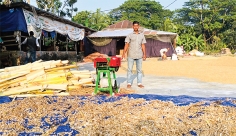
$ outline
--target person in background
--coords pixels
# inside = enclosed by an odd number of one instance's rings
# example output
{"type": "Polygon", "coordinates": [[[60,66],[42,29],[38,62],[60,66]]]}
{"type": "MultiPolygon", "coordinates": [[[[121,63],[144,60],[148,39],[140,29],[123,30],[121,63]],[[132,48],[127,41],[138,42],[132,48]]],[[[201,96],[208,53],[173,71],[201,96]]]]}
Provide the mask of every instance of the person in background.
{"type": "Polygon", "coordinates": [[[128,51],[127,58],[128,63],[127,78],[127,88],[131,88],[132,82],[132,78],[131,78],[134,61],[136,62],[137,77],[138,87],[142,88],[144,87],[142,84],[142,61],[145,60],[146,60],[146,53],[145,46],[146,40],[144,36],[144,34],[139,31],[139,22],[135,21],[133,23],[133,29],[134,31],[126,37],[125,42],[124,53],[123,51],[122,59],[126,58],[125,57],[126,52],[128,51]]]}
{"type": "Polygon", "coordinates": [[[167,55],[166,54],[169,50],[169,48],[164,48],[160,50],[160,55],[161,53],[162,60],[166,60],[167,59],[167,55]]]}
{"type": "Polygon", "coordinates": [[[35,62],[36,60],[36,54],[37,48],[41,47],[40,46],[38,42],[38,39],[34,37],[34,32],[32,31],[30,31],[30,36],[23,41],[22,44],[26,44],[27,48],[26,46],[26,53],[25,64],[27,64],[31,59],[31,62],[35,62]]]}

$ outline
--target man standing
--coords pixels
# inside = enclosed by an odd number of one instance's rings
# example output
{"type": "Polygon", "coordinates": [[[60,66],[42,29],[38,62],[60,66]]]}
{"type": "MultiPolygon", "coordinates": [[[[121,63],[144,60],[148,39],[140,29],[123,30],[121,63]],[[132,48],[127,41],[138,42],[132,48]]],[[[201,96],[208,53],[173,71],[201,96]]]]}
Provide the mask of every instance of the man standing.
{"type": "Polygon", "coordinates": [[[132,79],[131,78],[134,61],[136,62],[137,77],[138,87],[142,88],[144,87],[142,84],[142,61],[145,60],[146,60],[146,53],[145,46],[146,40],[144,36],[144,34],[139,31],[139,22],[135,21],[133,23],[133,29],[134,31],[126,37],[125,42],[124,53],[123,51],[122,59],[124,58],[127,51],[128,50],[127,58],[128,60],[127,80],[127,88],[131,88],[132,83],[132,79]]]}
{"type": "Polygon", "coordinates": [[[24,44],[28,45],[27,46],[26,49],[26,53],[25,64],[27,64],[30,60],[30,58],[32,62],[35,62],[36,60],[36,53],[37,47],[39,47],[38,39],[34,37],[34,32],[32,31],[30,31],[30,36],[24,40],[25,41],[21,43],[24,44]]]}

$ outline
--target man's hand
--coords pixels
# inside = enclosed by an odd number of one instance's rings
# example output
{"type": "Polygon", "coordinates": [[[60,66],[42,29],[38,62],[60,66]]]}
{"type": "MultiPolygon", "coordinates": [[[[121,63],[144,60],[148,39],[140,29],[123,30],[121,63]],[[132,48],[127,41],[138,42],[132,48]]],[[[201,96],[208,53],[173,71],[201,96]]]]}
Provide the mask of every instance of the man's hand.
{"type": "Polygon", "coordinates": [[[123,59],[121,60],[125,59],[125,54],[123,54],[121,59],[123,59]]]}
{"type": "Polygon", "coordinates": [[[143,55],[143,59],[145,62],[146,58],[146,55],[143,55]]]}

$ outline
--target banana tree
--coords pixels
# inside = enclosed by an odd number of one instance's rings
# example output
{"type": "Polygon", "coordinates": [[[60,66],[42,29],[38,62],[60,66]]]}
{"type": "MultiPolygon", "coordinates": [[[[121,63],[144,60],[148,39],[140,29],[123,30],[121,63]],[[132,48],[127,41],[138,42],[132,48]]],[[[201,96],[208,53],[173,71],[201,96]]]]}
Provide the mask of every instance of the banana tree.
{"type": "Polygon", "coordinates": [[[190,35],[188,34],[184,35],[182,35],[182,37],[184,48],[186,51],[189,51],[193,49],[194,45],[193,41],[192,40],[190,35]]]}
{"type": "Polygon", "coordinates": [[[204,40],[203,35],[199,35],[198,37],[192,36],[191,37],[192,40],[194,45],[194,48],[198,50],[203,51],[205,46],[204,45],[204,40]]]}

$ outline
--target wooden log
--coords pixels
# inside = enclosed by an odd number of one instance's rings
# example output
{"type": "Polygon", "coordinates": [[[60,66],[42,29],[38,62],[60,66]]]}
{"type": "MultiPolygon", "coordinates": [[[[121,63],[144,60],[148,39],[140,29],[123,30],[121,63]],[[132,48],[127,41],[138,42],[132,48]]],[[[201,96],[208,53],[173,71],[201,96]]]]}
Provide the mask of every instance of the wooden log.
{"type": "Polygon", "coordinates": [[[88,83],[86,82],[91,82],[95,79],[91,78],[85,78],[87,79],[82,79],[78,80],[74,79],[69,80],[68,82],[70,82],[76,85],[81,84],[88,83]]]}
{"type": "Polygon", "coordinates": [[[65,65],[69,63],[69,60],[65,60],[63,61],[60,62],[65,65]]]}
{"type": "Polygon", "coordinates": [[[62,60],[57,60],[52,62],[54,64],[62,64],[61,61],[62,60]]]}
{"type": "MultiPolygon", "coordinates": [[[[90,73],[90,71],[88,70],[73,70],[73,72],[84,73],[90,73]]],[[[71,70],[71,72],[72,72],[72,71],[71,70]]]]}
{"type": "Polygon", "coordinates": [[[41,90],[31,91],[30,94],[52,94],[59,93],[63,90],[50,90],[46,89],[48,90],[42,90],[44,91],[41,90]]]}
{"type": "Polygon", "coordinates": [[[86,75],[90,75],[92,74],[88,71],[89,72],[85,71],[87,72],[77,71],[69,71],[73,74],[81,74],[86,75]]]}
{"type": "Polygon", "coordinates": [[[45,89],[49,89],[62,90],[67,90],[67,88],[68,84],[46,84],[48,85],[43,85],[44,90],[45,89]]]}
{"type": "Polygon", "coordinates": [[[91,77],[91,75],[87,75],[77,74],[73,74],[73,77],[76,78],[80,79],[89,78],[91,77]]]}
{"type": "Polygon", "coordinates": [[[55,68],[49,69],[44,70],[47,72],[60,70],[64,70],[78,67],[75,65],[70,65],[68,66],[59,67],[55,68]]]}
{"type": "Polygon", "coordinates": [[[84,84],[81,86],[88,87],[95,87],[97,85],[95,84],[84,84]]]}
{"type": "Polygon", "coordinates": [[[95,79],[91,78],[87,78],[85,79],[80,79],[79,82],[90,81],[91,82],[95,79]]]}
{"type": "Polygon", "coordinates": [[[9,72],[19,70],[23,70],[27,68],[28,69],[32,67],[32,65],[33,64],[29,63],[25,65],[16,66],[8,67],[4,68],[5,73],[6,72],[9,72]]]}
{"type": "MultiPolygon", "coordinates": [[[[47,84],[65,84],[69,82],[67,81],[66,77],[61,77],[63,78],[57,78],[48,80],[34,81],[29,82],[25,83],[28,85],[26,86],[33,86],[38,84],[42,85],[47,84]]],[[[23,81],[22,83],[24,83],[23,81]]],[[[24,84],[23,85],[24,87],[24,84]]]]}
{"type": "Polygon", "coordinates": [[[42,88],[42,86],[34,86],[26,88],[21,87],[17,87],[8,89],[7,91],[1,92],[0,91],[0,96],[7,96],[11,95],[18,94],[26,92],[28,92],[36,90],[41,90],[42,88]]]}
{"type": "Polygon", "coordinates": [[[24,76],[22,77],[18,77],[20,78],[13,79],[9,81],[4,82],[0,84],[0,91],[4,88],[8,88],[11,84],[20,83],[22,81],[26,80],[26,77],[24,76]]]}
{"type": "Polygon", "coordinates": [[[38,77],[38,80],[34,81],[35,80],[31,80],[27,82],[28,81],[24,81],[20,82],[20,85],[23,86],[33,86],[37,85],[52,84],[67,84],[68,82],[66,77],[62,77],[60,78],[55,78],[44,80],[40,80],[38,77]]]}
{"type": "Polygon", "coordinates": [[[0,72],[4,72],[5,70],[4,69],[0,69],[0,72]]]}
{"type": "Polygon", "coordinates": [[[69,85],[68,88],[69,91],[75,89],[83,88],[81,87],[83,86],[79,84],[77,85],[69,85]]]}
{"type": "Polygon", "coordinates": [[[78,80],[71,80],[68,82],[72,84],[69,85],[79,85],[78,82],[79,84],[78,80]]]}
{"type": "Polygon", "coordinates": [[[42,69],[44,69],[44,66],[40,65],[42,66],[33,66],[31,69],[31,71],[36,71],[42,69]]]}
{"type": "Polygon", "coordinates": [[[0,80],[1,80],[13,77],[14,76],[16,76],[20,74],[30,73],[30,70],[26,70],[22,71],[24,70],[19,70],[18,72],[18,70],[14,72],[13,71],[9,72],[4,72],[0,74],[0,80]]]}
{"type": "Polygon", "coordinates": [[[12,76],[8,78],[0,80],[0,83],[2,83],[6,81],[14,79],[25,75],[29,73],[27,71],[24,73],[20,73],[14,76],[12,76]]]}
{"type": "Polygon", "coordinates": [[[31,80],[35,78],[45,74],[45,73],[44,69],[41,69],[36,71],[29,73],[31,74],[26,75],[27,81],[31,80]]]}
{"type": "Polygon", "coordinates": [[[13,95],[8,96],[12,98],[19,97],[17,98],[26,97],[37,97],[52,96],[66,96],[71,95],[67,92],[61,92],[61,93],[47,94],[27,94],[13,95]]]}
{"type": "Polygon", "coordinates": [[[48,74],[52,74],[63,73],[68,73],[70,71],[67,69],[63,69],[61,70],[50,71],[46,73],[48,74]]]}
{"type": "Polygon", "coordinates": [[[50,74],[46,73],[46,77],[48,78],[55,77],[67,77],[68,74],[66,73],[58,73],[50,74]]]}

